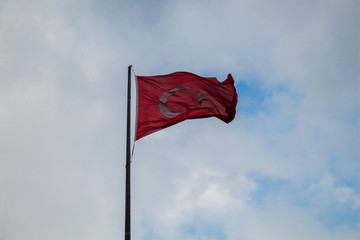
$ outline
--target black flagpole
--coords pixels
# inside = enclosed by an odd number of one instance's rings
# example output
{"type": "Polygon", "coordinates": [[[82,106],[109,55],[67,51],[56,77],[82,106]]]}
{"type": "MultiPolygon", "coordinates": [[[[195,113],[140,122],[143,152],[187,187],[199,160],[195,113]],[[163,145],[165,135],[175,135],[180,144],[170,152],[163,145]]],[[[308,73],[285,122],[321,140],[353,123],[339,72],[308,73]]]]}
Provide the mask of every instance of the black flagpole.
{"type": "Polygon", "coordinates": [[[130,182],[131,178],[130,171],[131,164],[130,147],[130,122],[131,116],[130,118],[131,113],[130,109],[131,105],[131,71],[132,65],[128,65],[128,82],[127,103],[127,126],[126,147],[126,182],[125,203],[125,240],[130,240],[131,238],[131,187],[130,182]]]}

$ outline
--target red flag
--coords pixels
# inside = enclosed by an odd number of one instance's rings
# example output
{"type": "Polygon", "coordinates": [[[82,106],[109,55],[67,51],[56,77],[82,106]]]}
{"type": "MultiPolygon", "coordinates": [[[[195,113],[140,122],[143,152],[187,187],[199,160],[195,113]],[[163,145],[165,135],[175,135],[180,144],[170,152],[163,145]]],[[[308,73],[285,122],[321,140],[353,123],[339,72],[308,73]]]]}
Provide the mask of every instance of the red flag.
{"type": "Polygon", "coordinates": [[[137,76],[138,92],[138,104],[137,125],[136,140],[187,119],[202,118],[215,116],[227,123],[231,122],[234,118],[236,113],[237,95],[234,85],[234,80],[230,73],[226,80],[220,83],[216,78],[206,78],[187,72],[176,72],[168,75],[148,76],[137,76]]]}

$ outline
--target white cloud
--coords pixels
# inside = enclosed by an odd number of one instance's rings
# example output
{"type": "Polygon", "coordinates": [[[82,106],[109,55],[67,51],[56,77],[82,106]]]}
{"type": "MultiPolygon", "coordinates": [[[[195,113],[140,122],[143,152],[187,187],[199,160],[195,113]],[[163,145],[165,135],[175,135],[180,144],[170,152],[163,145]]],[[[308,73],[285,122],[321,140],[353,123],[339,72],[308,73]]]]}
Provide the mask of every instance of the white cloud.
{"type": "Polygon", "coordinates": [[[271,94],[260,103],[267,107],[249,115],[239,105],[237,118],[228,125],[216,119],[189,121],[146,137],[137,143],[133,163],[133,235],[139,239],[254,239],[354,239],[359,233],[359,69],[359,3],[355,1],[192,1],[149,3],[142,1],[4,1],[0,5],[0,239],[117,239],[123,235],[124,154],[126,82],[126,67],[132,63],[138,75],[163,74],[178,70],[192,71],[201,75],[213,75],[222,81],[230,71],[238,82],[252,82],[247,76],[256,76],[256,81],[271,94]]]}

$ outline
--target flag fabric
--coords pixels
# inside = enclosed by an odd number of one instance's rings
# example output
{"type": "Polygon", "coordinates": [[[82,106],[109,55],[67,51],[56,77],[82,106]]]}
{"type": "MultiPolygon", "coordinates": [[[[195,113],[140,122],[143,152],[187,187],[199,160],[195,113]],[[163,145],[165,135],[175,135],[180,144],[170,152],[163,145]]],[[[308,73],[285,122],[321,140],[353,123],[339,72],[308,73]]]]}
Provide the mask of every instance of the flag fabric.
{"type": "Polygon", "coordinates": [[[185,120],[199,118],[216,117],[227,123],[231,122],[234,118],[236,113],[237,97],[234,81],[230,73],[225,81],[219,82],[215,77],[203,77],[187,72],[176,72],[167,75],[149,76],[137,76],[137,88],[138,96],[136,140],[155,132],[185,120]]]}

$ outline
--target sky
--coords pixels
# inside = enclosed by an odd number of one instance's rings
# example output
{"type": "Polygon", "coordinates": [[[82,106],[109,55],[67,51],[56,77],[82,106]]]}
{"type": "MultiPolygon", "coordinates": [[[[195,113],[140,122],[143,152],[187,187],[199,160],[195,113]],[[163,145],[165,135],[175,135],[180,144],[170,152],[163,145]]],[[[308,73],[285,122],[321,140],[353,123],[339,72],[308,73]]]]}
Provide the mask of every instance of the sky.
{"type": "MultiPolygon", "coordinates": [[[[136,141],[132,163],[132,240],[304,240],[356,240],[360,234],[360,31],[360,2],[356,0],[271,0],[200,0],[196,1],[94,0],[0,0],[0,240],[108,240],[123,239],[124,231],[125,157],[127,67],[132,63],[135,75],[155,75],[186,71],[223,81],[229,72],[233,75],[238,94],[237,116],[228,125],[216,118],[185,121],[136,141]]],[[[133,101],[132,127],[135,121],[135,101],[133,101]]],[[[132,100],[136,99],[134,81],[132,100]]]]}

